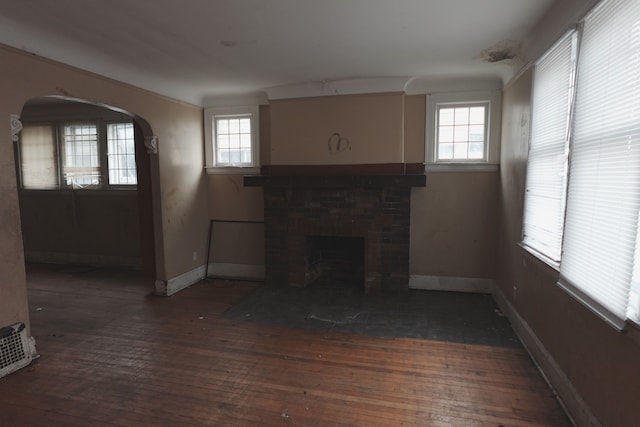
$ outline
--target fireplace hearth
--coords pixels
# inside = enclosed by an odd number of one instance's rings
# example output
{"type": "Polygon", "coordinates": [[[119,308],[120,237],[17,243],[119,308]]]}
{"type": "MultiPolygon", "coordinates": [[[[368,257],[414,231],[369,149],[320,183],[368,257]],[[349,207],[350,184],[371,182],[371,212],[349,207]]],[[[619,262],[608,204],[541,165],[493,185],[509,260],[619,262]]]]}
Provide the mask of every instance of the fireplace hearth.
{"type": "MultiPolygon", "coordinates": [[[[355,167],[343,166],[310,167],[269,167],[269,174],[245,176],[245,186],[262,186],[264,190],[265,250],[265,284],[269,286],[286,284],[299,287],[309,286],[332,266],[339,270],[347,263],[337,262],[340,257],[362,257],[362,285],[365,292],[380,290],[407,290],[409,280],[409,243],[411,187],[427,185],[422,167],[418,168],[422,173],[406,173],[406,165],[402,165],[402,173],[395,173],[398,168],[373,165],[368,168],[359,165],[355,167]],[[356,252],[340,254],[327,249],[323,255],[318,255],[330,239],[344,238],[343,245],[358,241],[363,248],[360,256],[356,252]],[[310,239],[316,238],[316,246],[309,255],[310,239]],[[334,258],[331,262],[320,261],[334,258]]],[[[340,271],[333,271],[334,279],[340,279],[340,271]]]]}

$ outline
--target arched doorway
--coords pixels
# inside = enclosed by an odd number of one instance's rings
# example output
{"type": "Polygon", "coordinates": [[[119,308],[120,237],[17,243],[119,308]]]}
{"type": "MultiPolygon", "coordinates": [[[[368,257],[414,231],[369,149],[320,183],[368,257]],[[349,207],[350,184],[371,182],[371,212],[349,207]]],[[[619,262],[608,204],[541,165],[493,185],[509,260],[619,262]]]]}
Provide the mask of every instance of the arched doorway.
{"type": "Polygon", "coordinates": [[[156,278],[156,228],[154,224],[154,179],[158,180],[157,165],[154,172],[151,128],[145,120],[132,113],[114,107],[93,104],[82,100],[57,97],[42,97],[29,100],[23,107],[21,118],[23,129],[20,141],[15,150],[23,237],[26,260],[65,263],[130,267],[138,268],[149,278],[156,278]],[[29,138],[30,144],[25,144],[23,138],[29,138]]]}

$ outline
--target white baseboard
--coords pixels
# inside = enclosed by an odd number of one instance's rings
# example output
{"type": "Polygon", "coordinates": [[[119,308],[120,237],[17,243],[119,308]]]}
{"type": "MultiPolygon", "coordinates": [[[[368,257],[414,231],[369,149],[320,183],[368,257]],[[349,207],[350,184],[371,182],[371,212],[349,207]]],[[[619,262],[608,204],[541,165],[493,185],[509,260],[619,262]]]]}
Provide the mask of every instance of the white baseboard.
{"type": "Polygon", "coordinates": [[[140,267],[141,262],[139,257],[132,257],[112,255],[81,254],[73,253],[47,252],[33,251],[25,251],[25,260],[29,262],[55,264],[76,264],[106,267],[140,267]]]}
{"type": "Polygon", "coordinates": [[[492,293],[496,285],[496,281],[492,279],[476,278],[438,276],[410,275],[409,288],[412,289],[446,291],[480,293],[492,293]]]}
{"type": "Polygon", "coordinates": [[[237,264],[227,263],[209,263],[208,277],[231,279],[264,280],[265,276],[265,266],[263,265],[237,264]]]}
{"type": "Polygon", "coordinates": [[[526,322],[519,314],[496,285],[493,295],[495,301],[499,308],[509,319],[514,330],[519,337],[545,379],[552,389],[574,424],[581,427],[598,427],[602,426],[593,414],[586,402],[582,399],[569,379],[526,322]]]}
{"type": "Polygon", "coordinates": [[[205,272],[205,266],[203,265],[192,270],[170,279],[166,280],[156,280],[155,284],[156,294],[163,296],[170,296],[202,280],[203,280],[205,272]]]}

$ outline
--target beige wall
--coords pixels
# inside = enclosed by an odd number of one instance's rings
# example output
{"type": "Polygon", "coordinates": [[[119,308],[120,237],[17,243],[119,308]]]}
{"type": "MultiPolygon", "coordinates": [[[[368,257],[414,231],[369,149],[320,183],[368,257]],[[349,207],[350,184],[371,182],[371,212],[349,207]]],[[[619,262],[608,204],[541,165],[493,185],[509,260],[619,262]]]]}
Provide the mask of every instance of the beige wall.
{"type": "Polygon", "coordinates": [[[13,146],[10,141],[9,114],[20,114],[24,104],[31,98],[50,95],[61,95],[117,107],[136,114],[147,121],[159,141],[159,154],[152,157],[152,170],[156,171],[154,186],[156,210],[154,219],[158,222],[156,229],[157,261],[157,278],[162,280],[175,277],[203,265],[207,226],[207,195],[203,169],[203,116],[201,108],[173,101],[142,90],[6,47],[0,47],[0,119],[0,134],[4,135],[4,143],[0,145],[0,196],[2,200],[0,219],[2,238],[0,245],[0,271],[4,278],[0,285],[0,326],[19,321],[28,322],[23,252],[15,172],[13,165],[13,146]],[[198,256],[193,259],[194,251],[198,256]]]}
{"type": "Polygon", "coordinates": [[[411,219],[411,244],[410,271],[412,275],[441,276],[494,279],[497,223],[496,211],[499,182],[498,172],[459,173],[458,172],[427,173],[427,184],[425,188],[414,188],[412,194],[411,219]]]}
{"type": "Polygon", "coordinates": [[[270,101],[271,125],[271,165],[307,165],[396,163],[403,162],[403,126],[404,95],[400,93],[387,93],[383,94],[331,96],[270,101]],[[349,149],[333,154],[328,151],[328,141],[331,135],[336,132],[350,141],[349,149]]]}
{"type": "Polygon", "coordinates": [[[612,426],[636,426],[638,422],[637,398],[640,394],[640,341],[627,334],[619,333],[570,297],[556,285],[558,273],[526,253],[518,246],[521,235],[527,148],[529,128],[531,73],[527,71],[505,91],[503,102],[503,139],[502,143],[498,273],[500,289],[534,333],[603,425],[612,426]]]}

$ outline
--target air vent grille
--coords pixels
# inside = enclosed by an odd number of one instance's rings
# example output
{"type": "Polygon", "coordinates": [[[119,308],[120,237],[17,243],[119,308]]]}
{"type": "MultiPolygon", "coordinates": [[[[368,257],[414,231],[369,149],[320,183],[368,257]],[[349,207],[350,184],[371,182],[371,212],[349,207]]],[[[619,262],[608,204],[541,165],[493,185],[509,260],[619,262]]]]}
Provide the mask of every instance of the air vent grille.
{"type": "Polygon", "coordinates": [[[32,353],[29,340],[26,334],[25,325],[22,322],[11,326],[0,328],[0,378],[31,363],[33,351],[32,353]]]}

